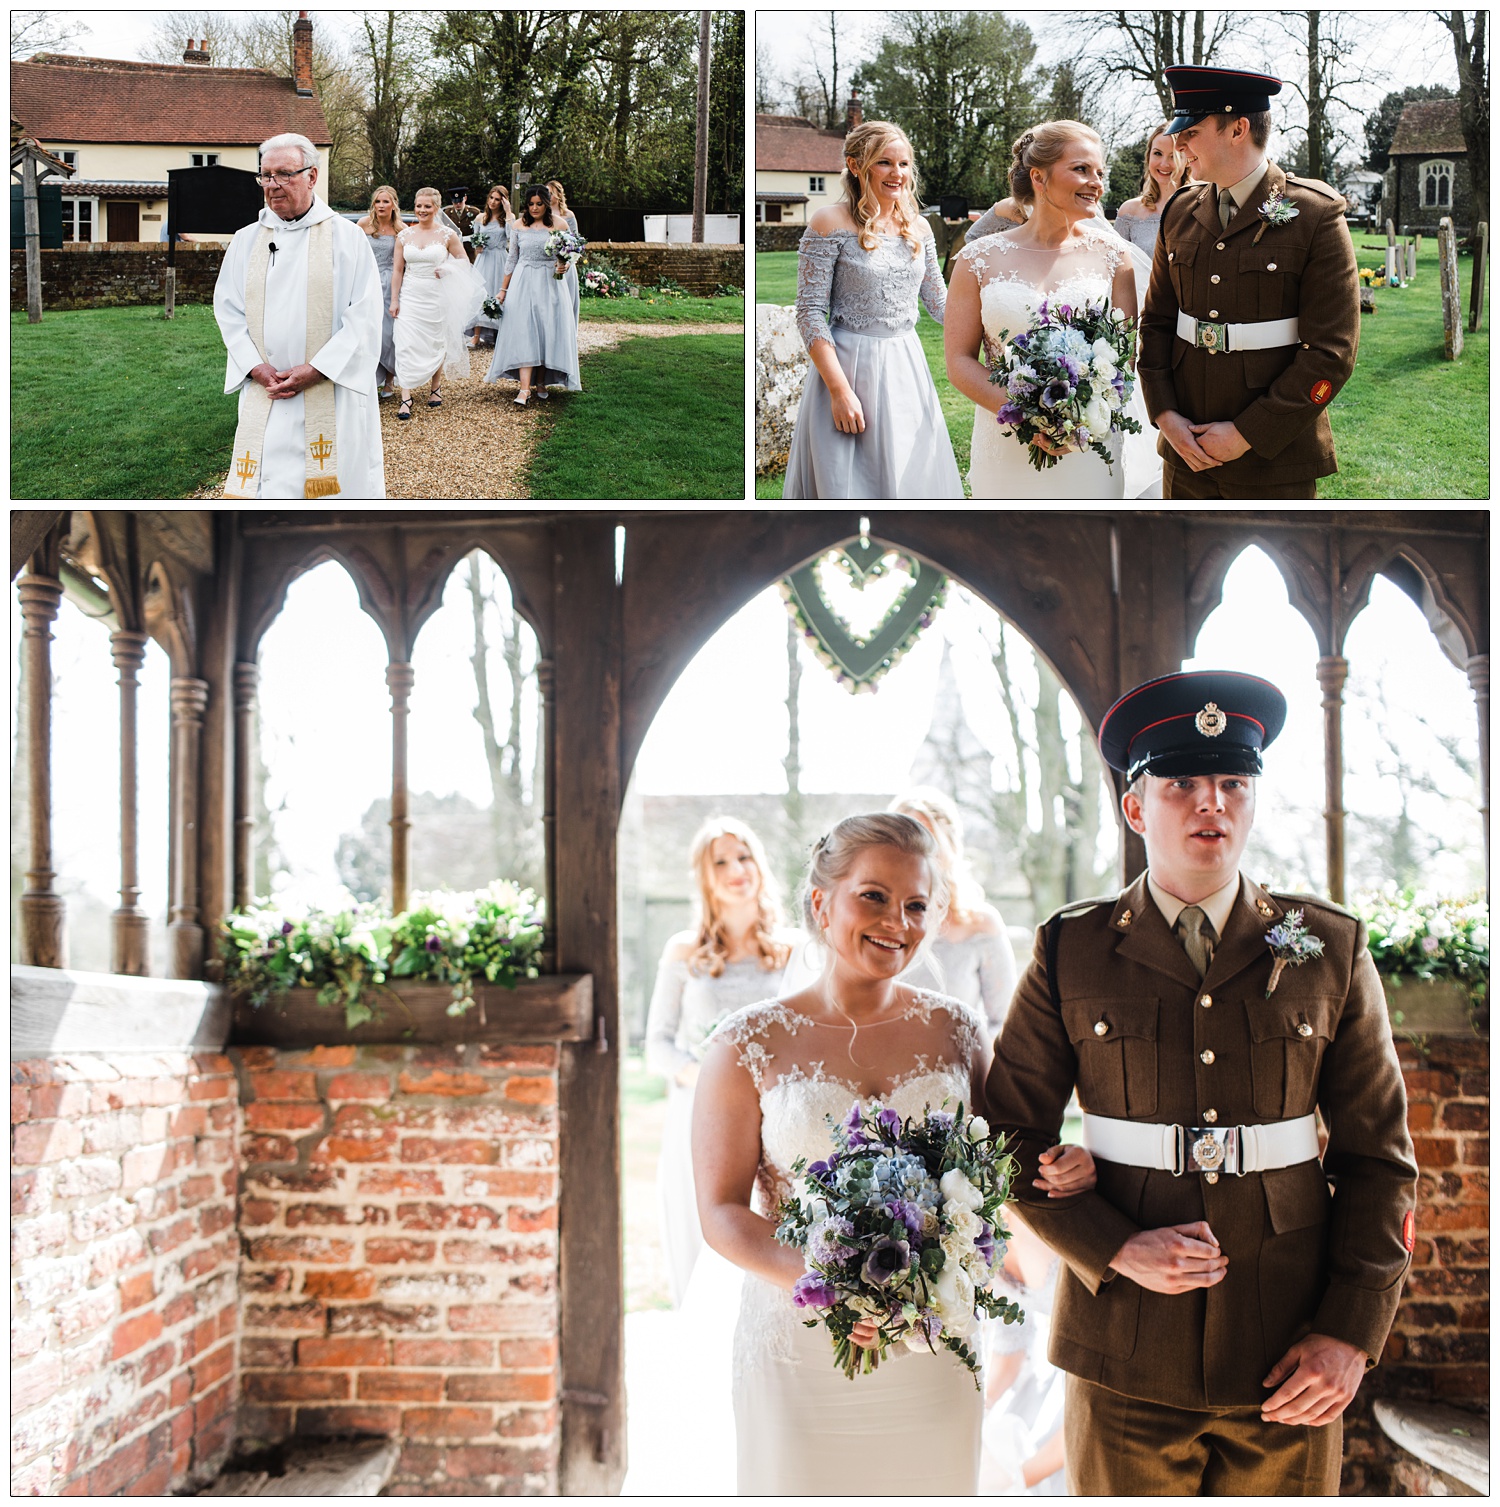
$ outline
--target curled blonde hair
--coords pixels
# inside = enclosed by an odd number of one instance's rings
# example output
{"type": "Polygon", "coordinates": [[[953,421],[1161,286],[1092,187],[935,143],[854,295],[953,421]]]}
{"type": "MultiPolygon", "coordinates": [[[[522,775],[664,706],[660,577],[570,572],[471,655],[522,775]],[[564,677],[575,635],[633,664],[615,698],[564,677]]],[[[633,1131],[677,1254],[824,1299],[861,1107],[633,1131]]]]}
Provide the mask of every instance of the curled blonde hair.
{"type": "Polygon", "coordinates": [[[926,935],[917,955],[924,955],[937,935],[948,903],[949,883],[938,855],[937,842],[931,833],[912,817],[890,811],[852,816],[840,821],[814,846],[808,872],[801,891],[801,913],[808,935],[816,940],[823,934],[812,905],[812,890],[826,891],[850,872],[860,852],[873,847],[887,847],[926,859],[932,879],[926,935]]]}
{"type": "Polygon", "coordinates": [[[789,945],[776,939],[775,932],[783,917],[778,890],[761,842],[750,828],[733,817],[718,816],[707,819],[694,836],[690,851],[690,866],[697,888],[694,925],[695,939],[686,963],[691,974],[720,977],[728,961],[729,949],[725,923],[712,883],[712,846],[719,838],[734,837],[748,848],[760,874],[756,916],[750,939],[765,971],[784,969],[791,950],[789,945]]]}
{"type": "MultiPolygon", "coordinates": [[[[872,226],[880,208],[878,199],[868,183],[868,168],[888,141],[899,141],[911,152],[910,142],[898,127],[883,121],[865,121],[849,133],[844,142],[845,167],[841,180],[844,193],[843,201],[849,208],[857,228],[860,246],[867,251],[873,251],[880,244],[872,226]],[[858,165],[855,170],[848,165],[851,159],[858,165]]],[[[922,244],[915,227],[920,219],[919,187],[916,166],[913,160],[908,187],[895,206],[894,217],[901,237],[910,247],[913,260],[921,254],[922,244]]]]}
{"type": "Polygon", "coordinates": [[[961,925],[970,925],[986,902],[984,893],[965,855],[961,816],[956,803],[943,792],[931,786],[917,786],[894,799],[888,809],[911,817],[927,827],[935,841],[937,862],[949,886],[948,917],[961,925]]]}
{"type": "Polygon", "coordinates": [[[370,227],[367,235],[375,236],[379,224],[375,209],[375,201],[382,193],[390,195],[393,205],[393,228],[398,232],[403,228],[399,195],[396,189],[390,185],[379,185],[373,190],[367,214],[370,227]]]}
{"type": "MultiPolygon", "coordinates": [[[[1150,208],[1155,206],[1161,198],[1162,192],[1159,181],[1151,171],[1151,153],[1154,143],[1166,132],[1168,123],[1162,121],[1150,134],[1145,145],[1143,165],[1143,186],[1140,196],[1143,207],[1150,208]]],[[[1174,167],[1171,181],[1173,191],[1181,187],[1186,178],[1187,171],[1186,164],[1178,158],[1174,147],[1173,151],[1174,167]]]]}
{"type": "Polygon", "coordinates": [[[1102,149],[1102,140],[1092,128],[1075,120],[1063,119],[1043,123],[1024,132],[1013,145],[1013,154],[1009,177],[1012,196],[1018,204],[1030,205],[1035,202],[1035,192],[1030,175],[1032,169],[1047,170],[1061,159],[1069,142],[1081,138],[1091,140],[1102,149]]]}
{"type": "Polygon", "coordinates": [[[552,196],[553,207],[561,217],[565,218],[569,212],[563,186],[559,180],[547,180],[547,186],[552,196]]]}
{"type": "Polygon", "coordinates": [[[425,195],[433,197],[437,202],[439,210],[441,210],[443,201],[442,196],[438,190],[428,185],[417,189],[412,197],[414,206],[417,199],[425,195]]]}

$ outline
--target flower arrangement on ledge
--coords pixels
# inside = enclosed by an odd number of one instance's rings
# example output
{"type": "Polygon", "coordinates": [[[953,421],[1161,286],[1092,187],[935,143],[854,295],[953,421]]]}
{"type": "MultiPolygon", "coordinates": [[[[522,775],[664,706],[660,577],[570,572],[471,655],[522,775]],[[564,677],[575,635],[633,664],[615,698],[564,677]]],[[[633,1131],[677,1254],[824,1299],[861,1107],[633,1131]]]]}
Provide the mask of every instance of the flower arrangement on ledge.
{"type": "Polygon", "coordinates": [[[1487,1004],[1490,958],[1487,903],[1480,894],[1466,899],[1438,899],[1406,889],[1398,893],[1389,891],[1363,897],[1353,907],[1367,925],[1370,952],[1378,971],[1396,987],[1411,979],[1454,983],[1469,994],[1471,1017],[1478,1028],[1487,1004]]]}
{"type": "Polygon", "coordinates": [[[315,988],[319,1005],[343,1005],[349,1029],[372,1019],[382,999],[398,999],[393,981],[445,983],[453,988],[449,1015],[460,1016],[473,1007],[475,984],[482,982],[514,988],[519,979],[535,977],[543,940],[543,911],[533,891],[499,880],[485,889],[471,892],[435,891],[416,894],[409,909],[394,918],[378,905],[358,903],[334,912],[307,906],[293,915],[268,903],[249,906],[226,917],[221,938],[226,984],[256,1009],[297,986],[315,988]]]}

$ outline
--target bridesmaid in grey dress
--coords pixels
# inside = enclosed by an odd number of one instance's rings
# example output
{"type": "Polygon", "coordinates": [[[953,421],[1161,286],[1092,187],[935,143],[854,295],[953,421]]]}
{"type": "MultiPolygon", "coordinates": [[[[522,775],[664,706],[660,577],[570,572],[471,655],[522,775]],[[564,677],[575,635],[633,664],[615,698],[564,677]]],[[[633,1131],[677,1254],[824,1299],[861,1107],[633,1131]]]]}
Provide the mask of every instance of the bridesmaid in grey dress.
{"type": "Polygon", "coordinates": [[[812,364],[804,386],[782,494],[786,499],[962,499],[963,488],[927,358],[915,330],[919,303],[941,324],[947,295],[930,228],[921,220],[910,146],[897,126],[870,120],[847,136],[843,201],[816,212],[799,246],[797,324],[812,364]]]}
{"type": "MultiPolygon", "coordinates": [[[[498,297],[505,269],[508,247],[508,230],[511,218],[507,190],[501,185],[493,185],[488,192],[484,209],[475,220],[474,234],[481,239],[474,263],[484,285],[485,297],[498,297]]],[[[484,315],[482,309],[473,324],[464,330],[472,348],[495,345],[500,321],[484,315]]]]}
{"type": "Polygon", "coordinates": [[[544,399],[547,386],[560,385],[569,391],[580,391],[576,319],[564,279],[554,277],[555,261],[545,253],[546,240],[558,226],[547,188],[533,185],[524,192],[524,212],[510,229],[509,250],[499,296],[505,312],[497,335],[495,353],[484,381],[516,380],[520,386],[515,404],[525,407],[534,389],[544,399]]]}
{"type": "Polygon", "coordinates": [[[1147,141],[1143,190],[1141,195],[1122,204],[1114,224],[1119,235],[1153,255],[1165,202],[1188,179],[1186,166],[1172,149],[1172,137],[1165,134],[1168,125],[1164,122],[1155,127],[1147,141]]]}
{"type": "Polygon", "coordinates": [[[690,1138],[694,1090],[705,1041],[719,1022],[739,1008],[777,996],[791,946],[781,927],[781,911],[761,844],[750,829],[732,818],[710,818],[694,836],[690,860],[697,893],[695,926],[670,938],[659,964],[646,1027],[645,1052],[648,1069],[668,1080],[669,1095],[658,1176],[661,1221],[674,1304],[680,1307],[703,1243],[694,1194],[690,1138]]]}
{"type": "MultiPolygon", "coordinates": [[[[580,235],[577,218],[568,207],[562,183],[557,180],[548,180],[547,187],[552,196],[555,213],[559,213],[569,229],[576,235],[580,235]]],[[[576,265],[570,265],[563,280],[568,288],[576,322],[580,312],[580,295],[578,274],[576,265]]]]}
{"type": "Polygon", "coordinates": [[[393,382],[395,371],[394,321],[389,311],[396,237],[403,228],[396,189],[386,184],[375,188],[367,215],[359,221],[359,226],[370,238],[382,285],[383,326],[381,348],[377,363],[377,386],[381,398],[395,396],[393,382]]]}

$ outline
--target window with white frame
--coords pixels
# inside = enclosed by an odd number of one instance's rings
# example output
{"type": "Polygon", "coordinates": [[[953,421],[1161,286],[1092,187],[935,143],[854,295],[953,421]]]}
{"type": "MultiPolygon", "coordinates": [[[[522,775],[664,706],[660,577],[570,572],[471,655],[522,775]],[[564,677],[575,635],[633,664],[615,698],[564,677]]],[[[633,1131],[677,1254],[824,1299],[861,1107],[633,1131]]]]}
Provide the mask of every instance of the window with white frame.
{"type": "Polygon", "coordinates": [[[1446,160],[1433,160],[1421,164],[1419,177],[1422,204],[1424,208],[1450,208],[1452,203],[1453,162],[1446,160]]]}
{"type": "Polygon", "coordinates": [[[195,168],[218,165],[220,158],[219,153],[200,153],[196,152],[190,154],[191,166],[195,168]]]}
{"type": "Polygon", "coordinates": [[[94,239],[93,230],[96,218],[96,201],[88,198],[74,198],[64,196],[61,201],[62,213],[62,233],[64,241],[90,242],[94,239]]]}
{"type": "Polygon", "coordinates": [[[826,192],[825,183],[825,176],[821,175],[817,175],[809,177],[809,193],[822,195],[826,192]]]}
{"type": "Polygon", "coordinates": [[[78,163],[78,154],[76,149],[64,149],[52,153],[58,160],[76,171],[78,163]]]}

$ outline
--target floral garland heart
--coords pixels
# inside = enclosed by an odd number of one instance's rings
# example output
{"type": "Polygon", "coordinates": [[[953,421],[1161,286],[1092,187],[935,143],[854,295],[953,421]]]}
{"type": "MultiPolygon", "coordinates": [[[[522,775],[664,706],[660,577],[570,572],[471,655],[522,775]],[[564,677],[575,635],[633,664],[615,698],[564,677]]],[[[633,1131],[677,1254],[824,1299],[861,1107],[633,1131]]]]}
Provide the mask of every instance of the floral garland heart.
{"type": "Polygon", "coordinates": [[[790,613],[811,649],[844,688],[852,693],[870,691],[909,651],[946,599],[948,578],[929,563],[885,543],[860,535],[802,567],[784,579],[780,587],[790,613]],[[902,567],[912,579],[891,605],[880,623],[868,635],[857,635],[826,596],[817,566],[830,558],[845,571],[856,591],[902,567]]]}

